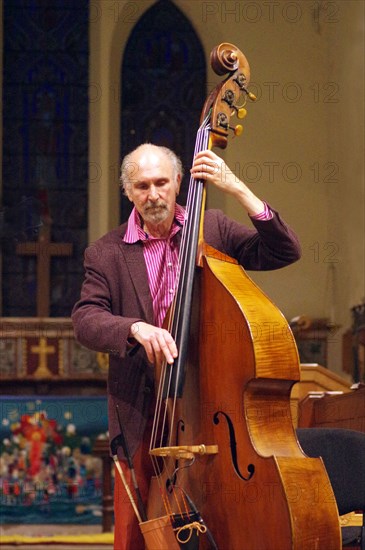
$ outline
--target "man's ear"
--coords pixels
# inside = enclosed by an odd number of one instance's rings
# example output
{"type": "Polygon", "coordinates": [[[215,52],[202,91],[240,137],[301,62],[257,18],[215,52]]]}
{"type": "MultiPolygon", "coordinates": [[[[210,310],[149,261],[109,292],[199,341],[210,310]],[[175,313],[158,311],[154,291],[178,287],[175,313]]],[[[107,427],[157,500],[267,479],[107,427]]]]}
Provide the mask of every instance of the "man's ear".
{"type": "Polygon", "coordinates": [[[178,174],[176,181],[176,196],[178,196],[180,191],[181,181],[181,174],[178,174]]]}
{"type": "Polygon", "coordinates": [[[129,199],[130,202],[133,202],[129,189],[125,189],[124,192],[125,196],[129,199]]]}

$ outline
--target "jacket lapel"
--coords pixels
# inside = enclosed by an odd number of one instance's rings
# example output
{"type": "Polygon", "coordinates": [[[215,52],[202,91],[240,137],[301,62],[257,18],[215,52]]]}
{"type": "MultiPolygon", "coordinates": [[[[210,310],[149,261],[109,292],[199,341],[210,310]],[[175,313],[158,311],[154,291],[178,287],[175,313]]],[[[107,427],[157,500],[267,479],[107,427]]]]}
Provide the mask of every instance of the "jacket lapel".
{"type": "Polygon", "coordinates": [[[145,317],[146,322],[153,324],[154,320],[153,307],[152,300],[149,288],[147,270],[144,258],[142,245],[139,241],[138,243],[132,244],[122,243],[120,246],[121,252],[125,259],[125,263],[127,268],[133,285],[135,289],[135,293],[145,317]]]}

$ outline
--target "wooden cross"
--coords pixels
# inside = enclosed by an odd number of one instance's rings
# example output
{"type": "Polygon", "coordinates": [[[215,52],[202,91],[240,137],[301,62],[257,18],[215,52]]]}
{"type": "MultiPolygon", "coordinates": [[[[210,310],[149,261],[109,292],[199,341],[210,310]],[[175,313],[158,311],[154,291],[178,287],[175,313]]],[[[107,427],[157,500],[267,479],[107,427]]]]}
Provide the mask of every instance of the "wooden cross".
{"type": "Polygon", "coordinates": [[[38,237],[38,241],[21,243],[16,246],[16,253],[20,255],[29,255],[37,257],[37,317],[48,317],[50,312],[50,262],[52,256],[70,256],[72,253],[72,243],[61,243],[51,242],[51,219],[46,217],[43,224],[40,229],[38,237]]]}
{"type": "Polygon", "coordinates": [[[55,354],[56,351],[55,346],[47,346],[47,339],[44,337],[40,337],[38,346],[31,346],[30,350],[32,354],[39,354],[39,364],[37,369],[34,373],[34,377],[46,377],[52,375],[48,368],[47,363],[47,356],[51,354],[55,354]]]}

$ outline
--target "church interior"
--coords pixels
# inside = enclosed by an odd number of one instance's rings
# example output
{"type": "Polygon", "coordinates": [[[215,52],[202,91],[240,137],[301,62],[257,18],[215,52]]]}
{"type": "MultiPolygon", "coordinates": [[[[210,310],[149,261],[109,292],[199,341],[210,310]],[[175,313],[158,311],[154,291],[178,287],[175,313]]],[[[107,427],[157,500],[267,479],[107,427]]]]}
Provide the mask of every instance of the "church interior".
{"type": "MultiPolygon", "coordinates": [[[[108,355],[84,348],[75,338],[70,315],[83,282],[83,255],[86,247],[128,219],[132,206],[119,187],[121,158],[144,141],[170,147],[181,157],[186,175],[191,167],[200,115],[207,97],[225,77],[216,74],[210,63],[210,52],[221,43],[235,44],[245,55],[250,65],[249,91],[257,99],[245,103],[247,118],[232,117],[227,147],[216,150],[234,173],[271,207],[278,210],[299,237],[302,258],[284,269],[248,273],[256,285],[277,305],[297,345],[301,378],[292,387],[290,403],[294,428],[342,428],[365,433],[365,196],[364,173],[364,0],[226,1],[180,0],[2,0],[0,16],[1,68],[0,181],[0,378],[1,396],[0,503],[0,541],[3,549],[56,547],[65,549],[113,548],[113,466],[109,455],[106,395],[108,355]]],[[[206,208],[218,208],[231,218],[250,225],[232,198],[211,186],[207,188],[206,208]]],[[[361,529],[364,509],[340,516],[341,527],[352,526],[361,529]]],[[[178,201],[186,203],[188,179],[185,175],[178,201]]],[[[365,538],[351,547],[365,549],[365,538]]]]}

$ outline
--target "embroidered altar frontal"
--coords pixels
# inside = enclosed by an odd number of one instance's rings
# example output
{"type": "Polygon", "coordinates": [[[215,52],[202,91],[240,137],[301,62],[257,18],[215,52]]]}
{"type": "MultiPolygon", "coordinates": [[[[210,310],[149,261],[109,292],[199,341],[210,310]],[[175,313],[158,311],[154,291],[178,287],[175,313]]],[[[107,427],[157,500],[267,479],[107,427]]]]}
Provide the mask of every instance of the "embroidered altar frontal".
{"type": "Polygon", "coordinates": [[[105,397],[23,397],[1,397],[1,433],[0,456],[1,471],[0,484],[1,524],[100,524],[102,516],[102,461],[92,453],[96,438],[107,438],[107,405],[105,397]]]}

